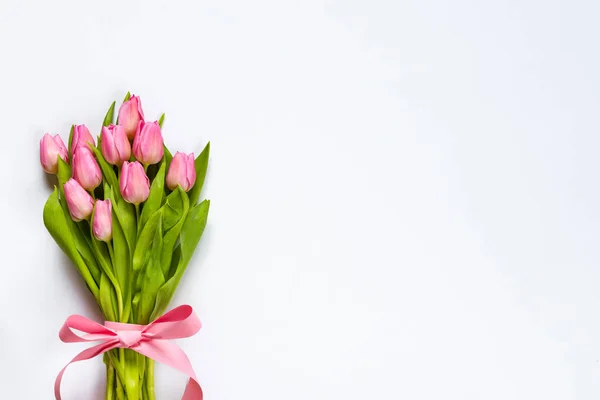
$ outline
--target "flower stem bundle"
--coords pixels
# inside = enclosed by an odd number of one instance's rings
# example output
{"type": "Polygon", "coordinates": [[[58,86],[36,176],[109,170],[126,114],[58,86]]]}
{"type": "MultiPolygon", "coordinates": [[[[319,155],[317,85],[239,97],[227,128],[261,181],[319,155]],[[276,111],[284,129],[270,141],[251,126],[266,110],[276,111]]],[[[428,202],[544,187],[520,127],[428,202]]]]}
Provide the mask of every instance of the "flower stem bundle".
{"type": "MultiPolygon", "coordinates": [[[[56,242],[73,263],[100,307],[106,321],[145,325],[163,315],[190,261],[206,225],[210,202],[199,200],[208,165],[210,144],[197,156],[178,152],[173,156],[164,143],[162,133],[163,116],[157,121],[145,121],[140,98],[127,94],[114,121],[115,103],[110,106],[96,142],[86,125],[73,125],[67,147],[58,135],[45,134],[40,143],[40,161],[45,172],[57,175],[58,183],[45,205],[43,215],[45,226],[56,242]]],[[[104,359],[107,369],[106,400],[154,400],[154,361],[131,350],[120,348],[106,353],[104,359]]]]}

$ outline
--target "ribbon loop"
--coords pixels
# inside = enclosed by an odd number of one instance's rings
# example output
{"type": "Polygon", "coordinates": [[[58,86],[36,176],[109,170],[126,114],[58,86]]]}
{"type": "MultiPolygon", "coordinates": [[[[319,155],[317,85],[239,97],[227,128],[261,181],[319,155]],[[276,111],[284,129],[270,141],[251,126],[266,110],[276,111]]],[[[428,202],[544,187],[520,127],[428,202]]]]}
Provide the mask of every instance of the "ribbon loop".
{"type": "Polygon", "coordinates": [[[193,311],[192,307],[188,305],[182,305],[168,312],[151,323],[143,329],[145,335],[154,339],[176,339],[190,337],[194,335],[201,329],[202,325],[198,317],[193,311]]]}
{"type": "Polygon", "coordinates": [[[183,396],[182,400],[202,400],[203,393],[191,364],[183,350],[168,340],[194,336],[200,329],[202,324],[190,305],[182,305],[168,312],[146,326],[142,325],[120,323],[107,321],[104,326],[79,315],[73,315],[68,318],[58,334],[60,338],[64,343],[99,341],[104,342],[81,352],[68,364],[59,373],[55,381],[55,400],[61,400],[60,387],[62,377],[67,367],[72,363],[90,359],[115,348],[128,348],[156,361],[163,363],[185,374],[190,378],[183,396]],[[72,330],[74,329],[85,334],[80,335],[72,330]]]}

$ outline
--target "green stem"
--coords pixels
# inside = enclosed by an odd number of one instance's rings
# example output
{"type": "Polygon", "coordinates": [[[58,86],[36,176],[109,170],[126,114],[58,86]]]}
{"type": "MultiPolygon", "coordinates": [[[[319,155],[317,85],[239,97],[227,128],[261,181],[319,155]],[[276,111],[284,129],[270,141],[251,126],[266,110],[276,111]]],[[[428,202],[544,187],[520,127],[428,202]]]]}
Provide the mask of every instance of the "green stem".
{"type": "Polygon", "coordinates": [[[144,384],[146,388],[147,392],[147,400],[156,400],[155,392],[154,388],[155,384],[154,375],[154,371],[155,367],[154,360],[147,358],[146,375],[144,384]]]}
{"type": "Polygon", "coordinates": [[[112,273],[112,271],[111,271],[107,273],[106,274],[113,286],[115,290],[117,302],[118,314],[117,319],[121,321],[123,314],[123,298],[121,290],[117,280],[112,273]]]}
{"type": "Polygon", "coordinates": [[[137,235],[135,235],[139,238],[141,224],[140,217],[139,204],[135,204],[136,223],[137,229],[137,235]]]}
{"type": "Polygon", "coordinates": [[[105,400],[115,400],[115,372],[114,368],[110,362],[107,362],[107,372],[106,387],[106,391],[105,400]]]}
{"type": "Polygon", "coordinates": [[[113,269],[115,269],[115,265],[116,261],[113,246],[111,241],[110,240],[107,244],[108,249],[110,258],[111,258],[111,262],[113,265],[113,269]]]}
{"type": "MultiPolygon", "coordinates": [[[[122,319],[123,311],[123,297],[121,289],[119,284],[113,272],[112,263],[109,265],[105,257],[101,252],[98,246],[99,242],[94,239],[92,229],[90,224],[90,233],[92,236],[92,243],[91,247],[96,259],[99,263],[103,271],[106,275],[110,281],[114,288],[117,300],[118,312],[118,320],[122,319]]],[[[110,255],[110,245],[111,244],[107,243],[109,250],[109,257],[110,255]]]]}
{"type": "Polygon", "coordinates": [[[126,366],[125,355],[125,349],[121,348],[118,349],[119,355],[119,360],[121,365],[124,370],[126,366]]]}
{"type": "Polygon", "coordinates": [[[123,390],[124,383],[117,378],[116,389],[117,400],[127,400],[124,389],[123,390]]]}
{"type": "Polygon", "coordinates": [[[116,374],[119,379],[123,380],[124,376],[124,369],[120,364],[118,359],[112,351],[110,351],[106,353],[108,357],[115,370],[116,374]]]}
{"type": "Polygon", "coordinates": [[[125,372],[124,388],[126,393],[126,400],[146,400],[141,397],[141,393],[143,374],[139,367],[138,360],[138,353],[126,348],[124,356],[125,364],[124,372],[125,372]]]}

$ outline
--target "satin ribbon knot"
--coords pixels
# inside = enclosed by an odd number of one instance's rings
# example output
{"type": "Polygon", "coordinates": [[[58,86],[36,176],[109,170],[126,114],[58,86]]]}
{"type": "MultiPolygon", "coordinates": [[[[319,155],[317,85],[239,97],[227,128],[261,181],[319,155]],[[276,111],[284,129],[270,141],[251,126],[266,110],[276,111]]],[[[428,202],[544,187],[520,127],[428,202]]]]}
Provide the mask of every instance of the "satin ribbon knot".
{"type": "Polygon", "coordinates": [[[138,331],[119,331],[118,333],[117,331],[119,342],[120,340],[120,344],[125,346],[128,348],[132,348],[133,346],[138,344],[142,339],[142,333],[138,331]]]}
{"type": "Polygon", "coordinates": [[[167,365],[182,372],[190,378],[186,387],[182,400],[202,400],[203,394],[194,371],[188,358],[181,348],[169,340],[190,337],[197,333],[201,327],[201,323],[190,305],[183,305],[174,309],[147,325],[127,324],[107,321],[102,325],[82,316],[74,315],[67,318],[59,333],[60,338],[64,343],[98,341],[103,342],[79,353],[75,358],[60,371],[55,381],[55,400],[61,400],[60,387],[62,377],[67,367],[72,363],[90,359],[113,349],[118,348],[128,348],[156,361],[167,365]],[[77,333],[73,330],[82,331],[83,335],[77,333]]]}

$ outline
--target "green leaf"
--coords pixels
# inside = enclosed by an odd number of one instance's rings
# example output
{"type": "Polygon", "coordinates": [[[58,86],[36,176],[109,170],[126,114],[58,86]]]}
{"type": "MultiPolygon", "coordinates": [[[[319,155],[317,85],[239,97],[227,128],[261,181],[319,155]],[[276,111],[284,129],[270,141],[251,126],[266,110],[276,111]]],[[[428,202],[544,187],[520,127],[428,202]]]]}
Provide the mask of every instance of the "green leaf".
{"type": "Polygon", "coordinates": [[[108,126],[113,123],[114,117],[114,113],[116,102],[114,100],[107,112],[103,121],[103,126],[108,126]]]}
{"type": "MultiPolygon", "coordinates": [[[[210,200],[205,200],[191,208],[189,212],[181,232],[180,242],[182,258],[184,268],[186,267],[190,260],[206,226],[210,204],[210,200]]],[[[178,269],[177,274],[182,273],[178,269]]]]}
{"type": "Polygon", "coordinates": [[[210,148],[210,143],[209,141],[199,156],[195,159],[196,180],[195,185],[189,190],[188,194],[190,202],[190,205],[195,205],[198,201],[200,194],[202,188],[204,183],[207,171],[209,158],[210,148]]]}
{"type": "Polygon", "coordinates": [[[130,269],[131,267],[130,253],[128,244],[120,224],[113,208],[113,238],[112,243],[114,251],[113,267],[118,281],[122,289],[124,302],[124,308],[123,321],[128,321],[131,311],[131,298],[133,287],[131,280],[132,276],[130,269]]]}
{"type": "Polygon", "coordinates": [[[44,207],[43,214],[44,223],[47,229],[56,242],[66,255],[67,254],[72,259],[74,259],[73,254],[75,251],[74,243],[71,232],[65,220],[58,195],[58,189],[55,187],[54,191],[48,199],[44,207]]]}
{"type": "Polygon", "coordinates": [[[152,182],[148,199],[144,203],[140,218],[141,223],[141,227],[143,227],[152,215],[161,207],[164,197],[165,172],[166,166],[164,159],[161,163],[158,171],[152,182]]]}
{"type": "Polygon", "coordinates": [[[165,277],[169,279],[174,276],[177,270],[178,265],[181,258],[181,250],[179,244],[179,242],[177,242],[175,247],[172,252],[172,257],[170,262],[169,271],[165,276],[165,277]]]}
{"type": "Polygon", "coordinates": [[[71,157],[73,153],[72,150],[72,145],[74,130],[74,125],[72,125],[70,130],[68,142],[68,152],[71,157]]]}
{"type": "Polygon", "coordinates": [[[163,251],[161,257],[161,264],[163,273],[167,278],[169,273],[173,254],[173,250],[178,242],[179,236],[189,210],[189,201],[187,196],[183,190],[179,187],[168,197],[171,197],[178,192],[179,197],[182,201],[180,209],[176,210],[172,209],[168,200],[165,207],[165,215],[169,214],[169,218],[172,218],[175,222],[173,226],[168,230],[164,237],[163,244],[163,251]]]}
{"type": "Polygon", "coordinates": [[[165,113],[163,113],[158,120],[159,128],[160,126],[161,130],[164,122],[165,117],[165,113]]]}
{"type": "Polygon", "coordinates": [[[180,245],[177,249],[181,254],[177,256],[175,253],[173,258],[180,257],[174,275],[157,291],[155,307],[150,319],[152,320],[163,314],[175,291],[184,272],[192,257],[194,251],[203,233],[207,220],[210,204],[210,200],[206,200],[191,208],[188,213],[181,231],[180,240],[180,245]]]}
{"type": "Polygon", "coordinates": [[[164,158],[166,166],[166,170],[168,171],[171,162],[173,157],[171,153],[168,148],[164,144],[164,158]]]}
{"type": "MultiPolygon", "coordinates": [[[[112,227],[113,237],[112,242],[107,245],[112,246],[113,250],[112,257],[112,263],[114,272],[122,293],[124,308],[121,322],[128,322],[131,312],[131,300],[132,286],[130,268],[131,264],[129,247],[122,228],[118,220],[115,209],[113,206],[112,216],[113,214],[112,227]]],[[[104,191],[105,199],[111,199],[111,203],[114,203],[113,190],[105,181],[104,186],[104,191]]]]}
{"type": "Polygon", "coordinates": [[[134,206],[123,199],[117,189],[112,189],[108,197],[111,201],[114,215],[121,228],[127,243],[129,250],[129,254],[133,254],[135,247],[137,232],[135,210],[134,206]]]}
{"type": "Polygon", "coordinates": [[[70,179],[72,175],[71,168],[63,159],[59,157],[58,160],[58,168],[57,177],[60,184],[61,190],[61,194],[63,193],[62,190],[63,185],[70,179]]]}
{"type": "Polygon", "coordinates": [[[43,214],[43,218],[44,224],[55,241],[63,251],[73,262],[96,299],[98,300],[99,296],[99,289],[87,266],[76,247],[72,232],[70,228],[67,220],[63,211],[63,207],[59,199],[59,191],[55,186],[55,189],[48,199],[44,207],[43,214]]]}
{"type": "Polygon", "coordinates": [[[166,282],[162,273],[160,262],[160,256],[163,244],[162,237],[163,233],[162,224],[162,214],[158,213],[159,217],[152,244],[152,247],[149,262],[143,272],[143,278],[141,295],[139,304],[137,317],[139,322],[143,324],[148,323],[151,314],[155,306],[156,295],[161,286],[166,282]]]}
{"type": "MultiPolygon", "coordinates": [[[[93,238],[90,232],[90,237],[89,242],[95,258],[102,270],[103,274],[107,275],[111,282],[115,287],[116,291],[120,293],[119,286],[115,276],[112,267],[112,263],[108,251],[106,244],[93,238]]],[[[85,223],[87,229],[91,232],[91,228],[89,224],[85,223]]],[[[79,223],[80,227],[83,223],[79,223]]]]}
{"type": "Polygon", "coordinates": [[[166,231],[170,229],[181,219],[185,217],[189,207],[189,201],[185,192],[179,185],[172,193],[167,196],[164,208],[164,230],[166,231]]]}
{"type": "MultiPolygon", "coordinates": [[[[94,254],[95,258],[101,267],[103,272],[102,277],[106,276],[109,280],[114,290],[115,296],[115,300],[118,304],[117,311],[115,314],[119,320],[122,316],[123,308],[123,297],[120,285],[113,271],[113,267],[108,248],[106,243],[101,241],[96,240],[93,236],[91,225],[86,222],[85,224],[89,233],[90,245],[94,254]]],[[[92,222],[95,217],[95,208],[91,218],[92,222]]]]}
{"type": "Polygon", "coordinates": [[[99,291],[100,295],[100,307],[102,310],[106,321],[116,321],[116,317],[117,313],[116,308],[116,302],[112,302],[114,294],[112,285],[106,274],[102,274],[101,278],[99,291]]]}
{"type": "Polygon", "coordinates": [[[139,303],[141,296],[141,292],[136,292],[133,298],[132,302],[132,315],[134,315],[134,320],[136,321],[140,320],[139,319],[136,312],[136,314],[133,314],[138,308],[139,307],[139,303]]]}
{"type": "MultiPolygon", "coordinates": [[[[91,249],[92,248],[91,239],[87,230],[83,226],[87,222],[76,222],[71,220],[69,223],[70,228],[74,238],[76,247],[79,253],[85,262],[96,283],[99,285],[101,276],[101,272],[96,259],[91,249]]],[[[68,213],[66,203],[64,199],[61,199],[66,220],[70,220],[70,216],[68,213]]]]}
{"type": "Polygon", "coordinates": [[[160,221],[161,230],[163,225],[162,216],[164,211],[163,207],[153,214],[142,230],[136,245],[133,257],[133,270],[137,273],[147,264],[150,257],[150,253],[152,242],[155,236],[160,221]]]}
{"type": "Polygon", "coordinates": [[[181,218],[174,227],[167,232],[164,236],[163,243],[163,251],[161,257],[161,265],[164,277],[169,279],[170,274],[172,259],[174,255],[175,247],[178,243],[180,233],[183,225],[185,221],[185,218],[181,218]]]}
{"type": "Polygon", "coordinates": [[[137,226],[135,206],[132,204],[127,202],[119,195],[114,194],[117,205],[116,209],[119,222],[125,234],[131,253],[133,253],[136,245],[137,233],[137,226]]]}
{"type": "MultiPolygon", "coordinates": [[[[135,293],[137,294],[141,294],[141,292],[143,284],[143,278],[144,276],[143,271],[138,271],[138,272],[135,276],[134,281],[135,293]]],[[[143,266],[144,268],[147,264],[147,263],[143,266]]]]}

